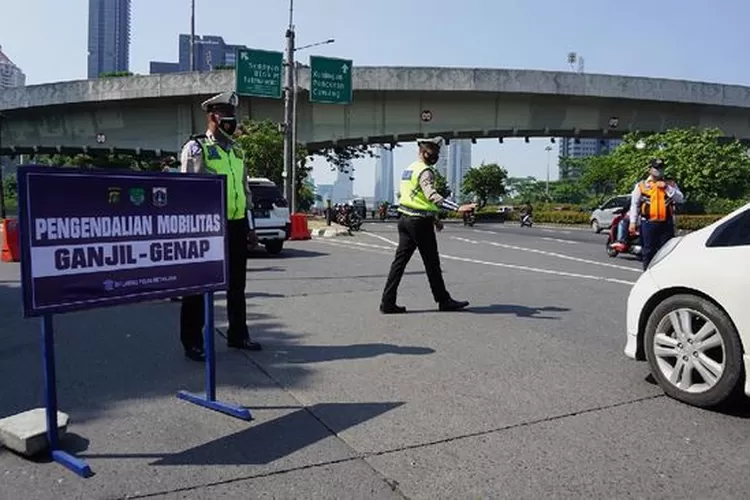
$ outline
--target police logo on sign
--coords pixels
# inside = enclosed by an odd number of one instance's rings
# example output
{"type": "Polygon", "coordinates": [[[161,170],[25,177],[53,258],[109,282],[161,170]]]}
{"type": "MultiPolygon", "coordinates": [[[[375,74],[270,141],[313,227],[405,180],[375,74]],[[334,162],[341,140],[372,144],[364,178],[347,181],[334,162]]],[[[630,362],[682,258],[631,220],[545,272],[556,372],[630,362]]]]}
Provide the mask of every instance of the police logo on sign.
{"type": "Polygon", "coordinates": [[[134,205],[139,206],[143,204],[145,200],[145,190],[142,188],[131,188],[129,191],[129,199],[134,205]]]}
{"type": "Polygon", "coordinates": [[[613,128],[618,128],[619,124],[619,118],[617,117],[611,117],[609,120],[609,128],[615,129],[613,128]]]}
{"type": "Polygon", "coordinates": [[[108,189],[108,203],[111,204],[116,204],[120,202],[120,199],[121,191],[119,187],[111,187],[109,188],[108,189]]]}
{"type": "Polygon", "coordinates": [[[155,207],[163,207],[167,205],[167,187],[154,187],[152,190],[152,202],[155,207]]]}

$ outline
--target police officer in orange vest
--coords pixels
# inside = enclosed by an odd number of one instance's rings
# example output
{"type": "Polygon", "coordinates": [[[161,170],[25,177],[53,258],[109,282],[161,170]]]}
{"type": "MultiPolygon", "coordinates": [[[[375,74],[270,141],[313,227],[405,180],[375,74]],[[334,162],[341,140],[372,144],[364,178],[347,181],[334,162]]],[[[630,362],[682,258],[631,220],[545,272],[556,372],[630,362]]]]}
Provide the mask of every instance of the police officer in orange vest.
{"type": "Polygon", "coordinates": [[[684,195],[673,180],[666,180],[664,176],[665,163],[660,159],[653,159],[650,165],[647,179],[636,184],[631,196],[630,219],[629,231],[635,234],[637,221],[640,216],[643,270],[647,269],[651,261],[660,248],[675,235],[675,223],[674,211],[675,205],[684,202],[684,195]]]}
{"type": "MultiPolygon", "coordinates": [[[[237,129],[236,109],[239,97],[233,92],[225,92],[202,102],[202,109],[206,113],[208,124],[206,133],[192,137],[184,146],[181,155],[181,172],[221,175],[227,177],[227,239],[228,271],[227,310],[228,321],[227,340],[229,348],[254,351],[261,350],[261,344],[251,341],[246,323],[246,265],[249,224],[247,210],[251,197],[247,180],[247,172],[241,154],[234,146],[234,136],[237,129]]],[[[187,357],[195,361],[205,360],[202,331],[205,321],[202,295],[183,297],[180,319],[181,340],[187,357]]]]}

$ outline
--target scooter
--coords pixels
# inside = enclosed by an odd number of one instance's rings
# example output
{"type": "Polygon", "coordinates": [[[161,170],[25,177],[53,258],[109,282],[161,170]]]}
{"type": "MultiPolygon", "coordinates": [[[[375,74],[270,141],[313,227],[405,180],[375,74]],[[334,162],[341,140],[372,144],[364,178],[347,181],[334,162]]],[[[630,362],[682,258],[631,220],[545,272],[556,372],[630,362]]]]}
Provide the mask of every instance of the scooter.
{"type": "Polygon", "coordinates": [[[533,225],[533,220],[532,215],[528,214],[524,214],[521,216],[520,223],[520,227],[532,227],[533,225]]]}
{"type": "Polygon", "coordinates": [[[620,222],[625,216],[625,212],[621,209],[615,211],[615,216],[609,229],[606,244],[607,255],[613,258],[622,253],[641,257],[642,253],[642,246],[639,233],[632,234],[628,232],[624,246],[620,246],[616,245],[617,241],[617,236],[618,226],[620,222]]]}

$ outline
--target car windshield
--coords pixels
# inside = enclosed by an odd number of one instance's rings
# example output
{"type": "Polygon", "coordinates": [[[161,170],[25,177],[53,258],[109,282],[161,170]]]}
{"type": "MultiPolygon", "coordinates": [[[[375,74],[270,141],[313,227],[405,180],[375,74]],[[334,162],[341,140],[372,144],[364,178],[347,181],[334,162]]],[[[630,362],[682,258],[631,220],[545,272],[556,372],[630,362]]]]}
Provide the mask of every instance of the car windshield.
{"type": "Polygon", "coordinates": [[[255,208],[270,209],[272,204],[274,204],[278,207],[286,207],[287,203],[277,186],[271,185],[250,184],[250,190],[252,194],[253,203],[255,208]]]}

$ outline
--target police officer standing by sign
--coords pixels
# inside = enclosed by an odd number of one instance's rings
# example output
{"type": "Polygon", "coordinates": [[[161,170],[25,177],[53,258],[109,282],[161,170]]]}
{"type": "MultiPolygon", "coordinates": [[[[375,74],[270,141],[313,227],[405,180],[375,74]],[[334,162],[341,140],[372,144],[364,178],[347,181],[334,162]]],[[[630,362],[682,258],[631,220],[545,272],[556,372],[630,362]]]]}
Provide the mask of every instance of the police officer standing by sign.
{"type": "Polygon", "coordinates": [[[459,205],[452,201],[442,197],[435,189],[435,173],[433,166],[438,162],[442,138],[418,140],[418,160],[413,163],[403,172],[400,185],[399,211],[402,215],[398,221],[399,242],[381,300],[380,311],[384,314],[397,314],[406,312],[407,308],[397,305],[397,290],[407,265],[416,249],[420,252],[434,299],[441,311],[455,311],[469,306],[469,301],[457,301],[452,298],[446,289],[440,265],[435,229],[442,230],[442,224],[438,218],[440,209],[466,212],[476,208],[476,204],[459,205]]]}
{"type": "Polygon", "coordinates": [[[664,173],[665,166],[662,159],[653,159],[650,164],[648,178],[636,184],[631,195],[630,219],[629,230],[631,234],[635,233],[638,216],[641,220],[640,236],[641,234],[643,270],[647,269],[651,261],[660,248],[675,235],[674,212],[675,204],[683,203],[684,199],[683,194],[673,180],[665,180],[664,173]]]}
{"type": "MultiPolygon", "coordinates": [[[[184,145],[181,155],[181,173],[207,173],[226,176],[227,190],[228,275],[227,308],[229,327],[227,333],[228,347],[253,351],[262,350],[259,343],[251,341],[247,325],[245,288],[246,284],[246,269],[247,241],[249,228],[247,215],[248,201],[250,197],[246,170],[243,160],[234,147],[233,137],[237,129],[236,109],[239,97],[233,92],[225,92],[202,102],[202,108],[207,114],[208,126],[205,134],[194,136],[184,145]]],[[[202,362],[205,358],[202,330],[204,326],[203,296],[182,297],[180,324],[181,339],[187,358],[202,362]]]]}

